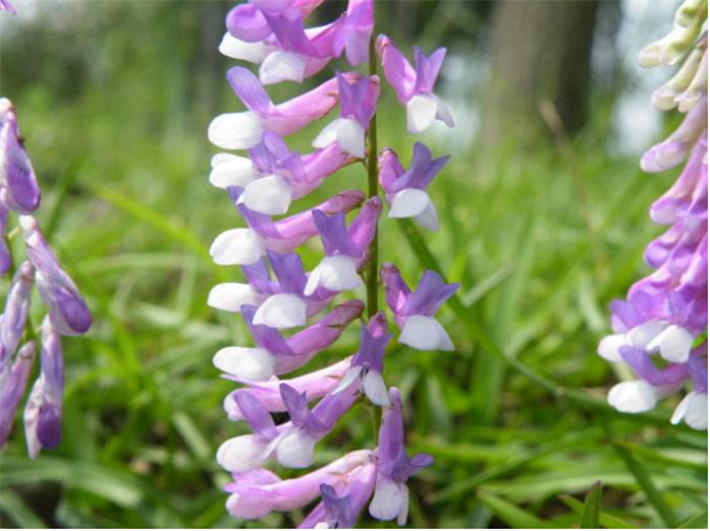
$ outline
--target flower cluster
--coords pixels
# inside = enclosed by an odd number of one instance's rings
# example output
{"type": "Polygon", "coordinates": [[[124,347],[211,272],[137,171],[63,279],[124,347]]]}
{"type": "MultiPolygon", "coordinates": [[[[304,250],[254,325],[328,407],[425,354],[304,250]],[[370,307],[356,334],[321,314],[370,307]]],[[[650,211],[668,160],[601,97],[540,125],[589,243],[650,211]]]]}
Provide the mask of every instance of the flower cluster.
{"type": "Polygon", "coordinates": [[[4,239],[0,240],[0,275],[10,274],[11,281],[0,322],[0,448],[4,445],[10,433],[17,408],[26,388],[36,351],[35,332],[30,323],[29,315],[32,287],[36,284],[40,297],[49,310],[40,327],[40,373],[32,387],[24,411],[24,422],[28,452],[31,457],[36,457],[42,448],[53,448],[60,442],[63,381],[63,360],[60,335],[82,335],[91,327],[91,315],[75,284],[59,264],[32,214],[40,205],[40,191],[35,173],[19,132],[15,110],[8,98],[0,98],[0,226],[4,239]],[[26,259],[16,269],[8,242],[11,236],[20,233],[24,236],[26,259]],[[18,215],[18,227],[5,235],[11,210],[18,215]]]}
{"type": "Polygon", "coordinates": [[[233,66],[226,79],[247,110],[219,115],[208,126],[208,139],[225,150],[248,150],[248,157],[222,152],[213,156],[209,181],[225,191],[247,225],[218,234],[209,251],[217,265],[240,266],[247,282],[227,282],[212,287],[207,304],[220,310],[240,313],[253,337],[254,347],[228,346],[216,352],[213,362],[225,377],[243,385],[226,396],[223,406],[230,420],[247,422],[253,432],[224,441],[217,452],[217,462],[233,475],[226,507],[234,517],[254,519],[272,512],[298,509],[321,497],[301,527],[352,527],[367,502],[372,517],[405,523],[408,509],[407,479],[433,460],[425,454],[408,457],[404,444],[402,401],[398,388],[387,387],[383,373],[385,351],[393,336],[385,312],[377,310],[377,291],[380,281],[402,344],[421,350],[453,350],[452,340],[434,317],[439,306],[456,290],[457,284],[446,284],[436,272],[426,271],[415,289],[410,289],[395,266],[386,262],[378,272],[377,231],[384,198],[391,218],[411,218],[426,229],[437,230],[437,213],[425,189],[449,159],[432,157],[428,147],[416,142],[411,164],[405,169],[393,149],[377,150],[374,120],[380,94],[379,63],[398,100],[406,107],[408,131],[419,134],[438,120],[453,127],[450,108],[432,92],[446,51],[442,48],[427,56],[415,47],[414,67],[386,36],[373,39],[374,0],[350,0],[344,13],[328,25],[304,28],[304,20],[323,0],[251,0],[232,9],[226,17],[227,30],[218,49],[225,55],[259,65],[258,77],[242,66],[233,66]],[[313,464],[315,447],[357,401],[368,401],[383,409],[377,448],[353,451],[319,469],[296,478],[284,480],[262,466],[272,460],[287,468],[306,468],[313,464]],[[368,194],[356,189],[344,191],[305,211],[289,215],[292,202],[308,195],[329,176],[352,163],[365,163],[368,194]],[[333,77],[299,96],[274,104],[263,86],[286,81],[303,82],[343,55],[351,67],[369,64],[369,73],[334,71],[333,77]],[[294,377],[282,377],[301,368],[329,346],[356,320],[361,320],[360,345],[353,355],[326,367],[294,377]],[[337,105],[340,113],[312,140],[313,152],[304,155],[291,150],[283,139],[331,112],[337,105]],[[314,269],[306,273],[296,248],[312,237],[319,237],[325,255],[314,269]],[[368,283],[368,317],[364,318],[365,303],[357,298],[336,302],[341,294],[362,288],[368,283]],[[289,420],[277,423],[273,413],[286,414],[289,420]]]}
{"type": "Polygon", "coordinates": [[[609,391],[608,402],[619,411],[634,413],[652,409],[660,399],[685,387],[688,381],[692,387],[675,409],[670,421],[675,424],[684,420],[692,429],[707,429],[707,302],[708,249],[707,198],[708,183],[707,152],[707,32],[700,33],[707,16],[707,2],[703,0],[686,0],[676,13],[674,28],[666,37],[646,47],[639,56],[642,66],[672,65],[685,58],[676,75],[653,94],[654,105],[662,110],[677,109],[686,115],[681,124],[666,140],[646,151],[641,160],[641,168],[647,172],[663,172],[685,161],[685,167],[672,187],[650,206],[650,216],[653,222],[671,227],[647,246],[644,259],[656,271],[631,286],[625,301],[613,301],[611,305],[613,334],[602,338],[597,352],[612,363],[627,363],[639,379],[618,383],[609,391]]]}

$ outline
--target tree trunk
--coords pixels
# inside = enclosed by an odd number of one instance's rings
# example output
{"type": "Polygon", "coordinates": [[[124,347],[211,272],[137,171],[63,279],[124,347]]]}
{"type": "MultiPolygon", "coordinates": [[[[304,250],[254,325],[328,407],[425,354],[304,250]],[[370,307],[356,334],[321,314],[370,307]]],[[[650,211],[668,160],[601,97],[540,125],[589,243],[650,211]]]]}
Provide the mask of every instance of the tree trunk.
{"type": "Polygon", "coordinates": [[[550,128],[563,127],[567,133],[574,133],[585,123],[592,45],[599,4],[599,0],[502,0],[497,4],[493,20],[492,47],[494,55],[493,73],[487,90],[484,120],[484,144],[492,146],[510,142],[521,143],[525,148],[539,140],[540,132],[549,132],[550,128]]]}

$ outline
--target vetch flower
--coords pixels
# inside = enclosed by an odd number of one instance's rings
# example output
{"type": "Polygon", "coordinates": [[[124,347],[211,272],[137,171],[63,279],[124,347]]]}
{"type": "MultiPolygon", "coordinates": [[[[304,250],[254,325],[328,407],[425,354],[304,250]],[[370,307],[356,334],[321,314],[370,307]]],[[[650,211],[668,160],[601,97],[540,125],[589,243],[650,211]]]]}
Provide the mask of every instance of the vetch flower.
{"type": "Polygon", "coordinates": [[[384,407],[390,404],[387,388],[384,382],[382,374],[385,349],[393,335],[387,333],[387,322],[384,313],[378,312],[370,320],[367,326],[362,326],[360,346],[359,351],[352,357],[351,366],[334,392],[348,388],[353,381],[358,380],[362,383],[363,392],[373,403],[384,407]]]}
{"type": "Polygon", "coordinates": [[[6,98],[0,98],[0,198],[5,206],[19,213],[27,214],[36,210],[40,203],[40,191],[35,173],[22,141],[19,130],[15,110],[11,102],[6,98]]]}
{"type": "Polygon", "coordinates": [[[413,67],[387,36],[381,34],[376,40],[376,47],[387,81],[394,90],[400,103],[406,106],[408,131],[413,134],[424,132],[438,119],[450,127],[454,127],[454,121],[449,106],[433,93],[433,89],[446,53],[446,48],[439,48],[428,57],[418,47],[414,47],[415,66],[413,67]]]}
{"type": "Polygon", "coordinates": [[[365,132],[374,113],[379,95],[379,79],[375,76],[363,78],[350,82],[340,73],[336,75],[341,107],[340,117],[326,126],[312,143],[314,147],[323,148],[334,142],[345,152],[356,158],[365,158],[365,132]]]}
{"type": "Polygon", "coordinates": [[[248,110],[243,112],[221,114],[213,119],[208,128],[208,138],[215,146],[227,149],[249,149],[261,142],[265,131],[271,131],[282,137],[295,133],[313,121],[327,114],[338,101],[338,94],[335,78],[327,81],[309,92],[277,105],[273,104],[258,80],[250,71],[242,67],[235,66],[228,71],[227,78],[234,91],[248,110]]]}
{"type": "Polygon", "coordinates": [[[6,299],[5,308],[0,321],[0,362],[13,355],[24,333],[30,306],[31,290],[34,284],[35,270],[29,262],[25,261],[18,268],[14,276],[6,299]]]}
{"type": "Polygon", "coordinates": [[[307,296],[312,295],[320,287],[336,292],[355,289],[362,285],[362,281],[358,275],[357,270],[367,258],[367,249],[374,236],[376,225],[381,209],[381,202],[377,197],[373,197],[364,203],[358,215],[349,227],[345,227],[345,216],[341,213],[329,216],[319,209],[314,209],[312,214],[314,223],[318,227],[326,256],[310,274],[303,293],[307,296]]]}
{"type": "Polygon", "coordinates": [[[404,218],[413,217],[416,223],[432,231],[438,230],[438,217],[432,201],[426,192],[426,188],[438,173],[448,161],[450,157],[446,156],[432,160],[430,151],[425,145],[418,142],[414,145],[412,161],[409,169],[405,171],[400,162],[397,155],[393,150],[387,149],[382,152],[379,159],[379,181],[391,206],[388,214],[389,218],[404,218]]]}
{"type": "Polygon", "coordinates": [[[37,271],[35,276],[38,289],[43,300],[48,306],[53,325],[58,332],[63,335],[78,335],[86,333],[90,327],[92,322],[91,315],[87,306],[73,281],[60,266],[57,260],[43,236],[35,219],[31,216],[20,216],[19,222],[23,232],[26,246],[27,257],[37,271]]]}
{"type": "Polygon", "coordinates": [[[390,387],[390,400],[392,404],[384,413],[378,439],[377,462],[377,477],[374,495],[369,507],[369,511],[372,516],[381,520],[390,520],[397,518],[398,525],[404,525],[407,521],[409,501],[409,492],[406,483],[409,477],[413,475],[423,468],[432,464],[433,458],[426,454],[418,454],[411,458],[407,455],[404,445],[404,435],[401,397],[398,389],[390,387]]]}
{"type": "Polygon", "coordinates": [[[364,306],[361,301],[353,300],[339,305],[317,322],[286,339],[275,329],[267,326],[254,324],[253,319],[256,309],[248,306],[242,307],[241,312],[252,333],[256,347],[225,347],[216,353],[213,360],[215,366],[238,381],[265,381],[273,376],[290,372],[304,365],[319,352],[337,340],[345,327],[362,313],[364,306]]]}
{"type": "Polygon", "coordinates": [[[225,490],[230,494],[226,506],[231,515],[239,518],[252,519],[260,518],[274,511],[290,511],[304,506],[317,497],[320,493],[320,486],[324,484],[348,484],[353,476],[360,475],[362,471],[371,474],[374,469],[373,454],[370,450],[358,450],[350,453],[315,471],[293,479],[283,480],[267,470],[262,469],[234,474],[234,482],[225,486],[225,490]]]}
{"type": "Polygon", "coordinates": [[[28,378],[32,368],[36,348],[34,342],[28,342],[20,348],[13,362],[8,356],[0,362],[0,448],[4,445],[10,433],[18,405],[26,389],[28,378]]]}
{"type": "Polygon", "coordinates": [[[450,297],[458,288],[458,283],[448,284],[444,283],[440,275],[430,270],[424,272],[415,291],[412,292],[402,278],[398,269],[392,264],[387,263],[382,266],[380,274],[386,291],[387,303],[394,314],[395,320],[401,331],[399,342],[420,350],[454,350],[454,346],[445,329],[432,317],[444,301],[450,297]]]}
{"type": "MultiPolygon", "coordinates": [[[[238,210],[248,224],[248,228],[240,228],[230,229],[218,235],[208,251],[217,265],[251,265],[257,263],[266,253],[267,249],[285,253],[291,251],[319,232],[313,220],[312,211],[317,210],[331,214],[349,211],[362,203],[365,196],[360,191],[354,190],[340,193],[312,209],[275,221],[269,216],[250,211],[245,205],[237,205],[238,210]]],[[[243,191],[239,188],[231,186],[228,190],[233,201],[237,201],[243,191]]]]}
{"type": "Polygon", "coordinates": [[[61,437],[61,420],[62,398],[64,382],[62,349],[59,335],[53,327],[51,320],[48,315],[43,321],[41,334],[42,338],[40,355],[41,367],[40,375],[32,387],[24,412],[25,429],[28,452],[31,458],[35,458],[42,448],[54,448],[59,444],[61,437]]]}

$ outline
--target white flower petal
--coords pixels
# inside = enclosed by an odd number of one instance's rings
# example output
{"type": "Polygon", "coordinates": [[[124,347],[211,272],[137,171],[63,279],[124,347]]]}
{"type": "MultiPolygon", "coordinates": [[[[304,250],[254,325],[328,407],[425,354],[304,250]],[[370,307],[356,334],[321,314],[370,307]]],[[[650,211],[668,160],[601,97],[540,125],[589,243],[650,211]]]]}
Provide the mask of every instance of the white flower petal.
{"type": "Polygon", "coordinates": [[[313,141],[311,146],[318,148],[323,148],[327,146],[333,142],[337,140],[337,132],[339,125],[341,119],[337,119],[325,126],[313,141]]]}
{"type": "Polygon", "coordinates": [[[345,152],[357,158],[365,158],[365,130],[356,120],[345,118],[339,120],[336,132],[336,139],[341,149],[345,152]]]}
{"type": "Polygon", "coordinates": [[[282,465],[289,468],[304,468],[312,465],[315,441],[301,429],[295,429],[282,438],[276,449],[276,454],[278,462],[282,465]]]}
{"type": "Polygon", "coordinates": [[[285,51],[277,50],[269,54],[263,61],[259,70],[259,79],[263,85],[273,84],[285,81],[294,81],[299,83],[303,81],[305,75],[306,63],[305,57],[299,54],[285,51]]]}
{"type": "Polygon", "coordinates": [[[287,182],[281,176],[275,175],[271,175],[257,179],[248,184],[238,200],[238,203],[244,203],[249,209],[263,214],[272,215],[281,215],[287,212],[291,202],[291,189],[287,182]]]}
{"type": "Polygon", "coordinates": [[[306,312],[307,308],[306,302],[298,296],[293,294],[284,293],[273,295],[266,299],[259,307],[254,316],[253,321],[254,325],[264,325],[278,329],[302,326],[306,324],[307,316],[306,312]]]}
{"type": "Polygon", "coordinates": [[[217,461],[220,466],[231,472],[243,472],[259,467],[263,461],[261,458],[265,445],[265,443],[252,434],[235,437],[227,440],[219,448],[217,454],[217,461]]]}
{"type": "Polygon", "coordinates": [[[404,526],[407,521],[409,506],[409,490],[406,484],[402,484],[402,489],[403,493],[401,506],[399,514],[397,518],[397,524],[400,526],[404,526]]]}
{"type": "Polygon", "coordinates": [[[651,320],[633,328],[628,333],[628,338],[631,345],[641,348],[646,348],[646,345],[661,332],[666,326],[666,324],[657,320],[651,320]]]}
{"type": "Polygon", "coordinates": [[[658,399],[655,389],[648,382],[641,380],[635,380],[618,383],[610,389],[607,398],[608,403],[613,407],[619,411],[627,413],[638,413],[650,410],[655,406],[658,399]]]}
{"type": "Polygon", "coordinates": [[[661,357],[671,362],[679,363],[683,363],[688,360],[694,340],[694,336],[686,329],[677,325],[670,325],[647,344],[647,348],[652,351],[658,349],[661,357]]]}
{"type": "Polygon", "coordinates": [[[404,218],[417,216],[423,213],[431,203],[429,196],[425,191],[413,188],[406,188],[396,193],[392,200],[388,215],[391,218],[404,218]]]}
{"type": "Polygon", "coordinates": [[[318,286],[322,286],[332,291],[343,291],[355,289],[362,285],[362,281],[357,272],[357,260],[352,257],[342,255],[326,256],[309,276],[307,283],[304,290],[304,295],[308,296],[313,294],[318,286]]]}
{"type": "Polygon", "coordinates": [[[212,169],[209,176],[209,182],[214,186],[220,188],[226,188],[230,186],[235,186],[244,187],[260,175],[249,158],[226,153],[218,153],[212,157],[212,169]]]}
{"type": "Polygon", "coordinates": [[[370,515],[379,520],[391,520],[397,517],[400,513],[405,499],[405,495],[401,486],[390,479],[381,476],[377,479],[374,496],[369,506],[369,511],[370,515]]]}
{"type": "Polygon", "coordinates": [[[399,339],[399,342],[420,350],[454,350],[453,345],[448,335],[441,325],[434,318],[421,315],[412,315],[405,320],[399,339]]]}
{"type": "Polygon", "coordinates": [[[703,393],[690,392],[693,396],[689,402],[687,410],[685,414],[685,422],[690,427],[697,430],[706,430],[708,426],[708,395],[703,393]]]}
{"type": "Polygon", "coordinates": [[[248,149],[254,146],[260,142],[264,131],[260,117],[255,113],[250,111],[222,114],[214,118],[208,126],[208,138],[210,142],[219,147],[225,149],[248,149]]]}
{"type": "Polygon", "coordinates": [[[274,51],[275,47],[261,42],[249,42],[243,41],[234,37],[228,32],[226,32],[219,46],[219,52],[228,57],[235,59],[244,60],[252,63],[259,64],[270,54],[274,51]]]}
{"type": "Polygon", "coordinates": [[[372,403],[382,407],[386,407],[390,405],[389,394],[381,373],[377,371],[368,370],[363,379],[363,391],[372,403]]]}
{"type": "Polygon", "coordinates": [[[242,305],[257,305],[262,301],[263,297],[257,292],[249,284],[229,282],[215,285],[210,291],[208,297],[207,304],[212,307],[221,310],[233,312],[239,312],[242,305]]]}
{"type": "Polygon", "coordinates": [[[219,265],[250,265],[258,261],[261,257],[265,255],[265,248],[263,240],[253,230],[245,228],[237,228],[228,230],[218,235],[212,244],[209,251],[215,263],[219,265]]]}
{"type": "Polygon", "coordinates": [[[619,349],[623,346],[629,346],[630,344],[627,338],[627,334],[613,334],[605,336],[600,342],[597,349],[597,352],[600,356],[608,361],[616,363],[623,361],[619,349]]]}
{"type": "Polygon", "coordinates": [[[241,379],[257,381],[263,381],[267,380],[273,376],[275,360],[273,355],[265,349],[261,348],[251,348],[245,347],[231,346],[220,349],[213,357],[213,363],[216,368],[224,372],[235,376],[241,379]]]}
{"type": "Polygon", "coordinates": [[[417,224],[425,228],[434,232],[439,230],[439,223],[437,214],[436,209],[431,201],[426,209],[421,214],[417,215],[414,219],[417,224]]]}
{"type": "Polygon", "coordinates": [[[407,124],[407,128],[409,132],[414,134],[423,132],[431,126],[436,117],[438,109],[438,103],[436,98],[430,95],[425,95],[419,94],[412,97],[406,104],[407,124]]]}
{"type": "Polygon", "coordinates": [[[675,409],[671,419],[671,424],[678,424],[681,420],[685,420],[686,424],[694,429],[701,430],[706,430],[708,425],[708,410],[707,412],[708,401],[707,394],[691,391],[682,400],[675,409]]]}
{"type": "Polygon", "coordinates": [[[363,369],[359,366],[355,366],[348,369],[341,379],[339,383],[330,393],[335,394],[341,392],[350,387],[350,386],[355,380],[361,376],[363,369]]]}
{"type": "Polygon", "coordinates": [[[454,127],[455,123],[453,117],[450,106],[447,103],[436,96],[437,106],[436,118],[440,120],[444,123],[449,127],[454,127]]]}

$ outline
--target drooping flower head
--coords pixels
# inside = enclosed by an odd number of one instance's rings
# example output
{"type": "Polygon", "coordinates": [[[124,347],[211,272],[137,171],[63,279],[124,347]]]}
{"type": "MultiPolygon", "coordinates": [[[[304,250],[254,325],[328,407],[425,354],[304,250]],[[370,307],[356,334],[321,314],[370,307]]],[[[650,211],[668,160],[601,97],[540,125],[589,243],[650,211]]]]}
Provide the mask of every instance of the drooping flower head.
{"type": "Polygon", "coordinates": [[[677,407],[671,419],[674,424],[683,420],[694,429],[707,429],[707,345],[695,345],[707,330],[707,267],[708,263],[707,220],[707,35],[696,39],[707,16],[706,8],[693,0],[687,0],[677,11],[674,29],[669,35],[645,48],[639,56],[642,66],[673,65],[690,50],[682,67],[672,79],[654,93],[653,102],[662,110],[677,109],[687,114],[678,129],[665,140],[648,150],[641,158],[641,168],[647,172],[663,172],[686,161],[684,169],[672,187],[651,205],[649,213],[652,221],[671,227],[647,246],[644,259],[655,271],[631,286],[625,301],[613,301],[611,305],[613,334],[601,339],[598,354],[612,363],[625,363],[631,368],[637,379],[620,383],[611,388],[608,395],[609,404],[622,412],[635,413],[653,409],[659,400],[686,387],[693,387],[677,407]]]}

